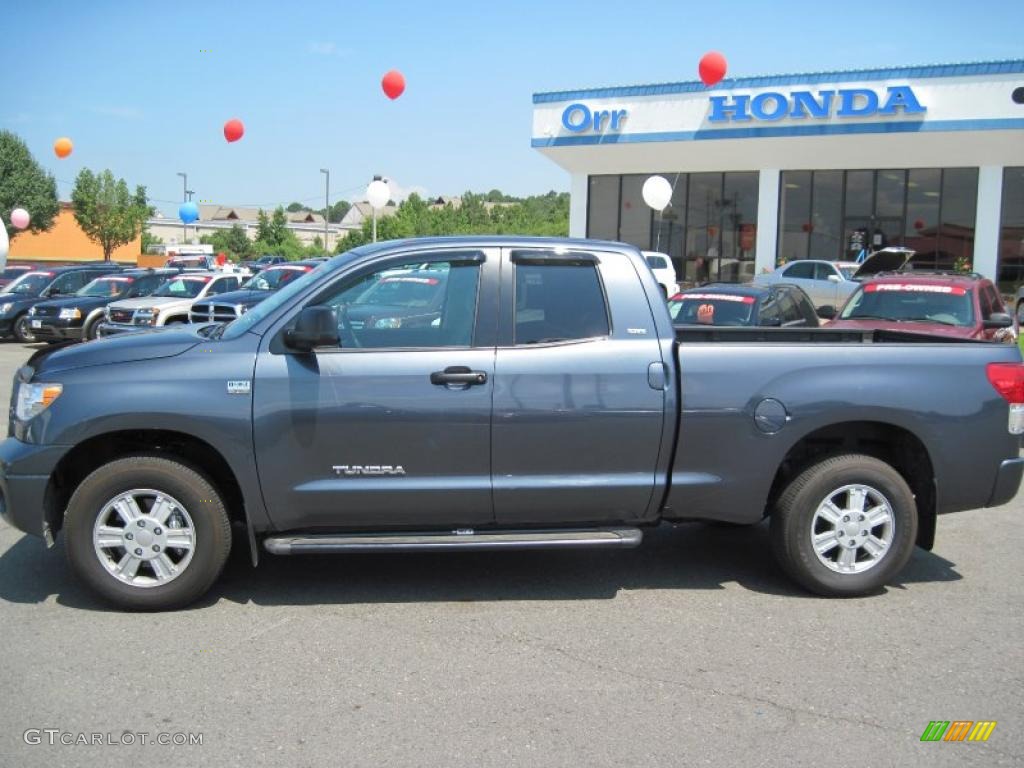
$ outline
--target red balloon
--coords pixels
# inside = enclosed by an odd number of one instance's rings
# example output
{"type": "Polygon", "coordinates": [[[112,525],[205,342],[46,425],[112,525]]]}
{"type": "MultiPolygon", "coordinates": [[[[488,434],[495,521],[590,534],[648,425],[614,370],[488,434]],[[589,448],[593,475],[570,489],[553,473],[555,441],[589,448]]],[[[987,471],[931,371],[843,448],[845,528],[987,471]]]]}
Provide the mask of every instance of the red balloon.
{"type": "Polygon", "coordinates": [[[238,119],[231,119],[224,124],[223,131],[225,138],[228,142],[235,142],[242,138],[244,131],[244,124],[238,119]]]}
{"type": "Polygon", "coordinates": [[[924,220],[919,218],[914,221],[913,225],[916,230],[920,230],[924,229],[926,224],[924,220]]]}
{"type": "Polygon", "coordinates": [[[706,86],[713,86],[719,82],[725,77],[727,70],[727,63],[725,58],[720,52],[712,51],[707,53],[700,59],[699,66],[699,77],[706,86]]]}
{"type": "Polygon", "coordinates": [[[387,96],[393,100],[401,96],[404,91],[406,86],[405,79],[401,72],[395,70],[391,70],[384,75],[381,82],[382,89],[387,96]]]}

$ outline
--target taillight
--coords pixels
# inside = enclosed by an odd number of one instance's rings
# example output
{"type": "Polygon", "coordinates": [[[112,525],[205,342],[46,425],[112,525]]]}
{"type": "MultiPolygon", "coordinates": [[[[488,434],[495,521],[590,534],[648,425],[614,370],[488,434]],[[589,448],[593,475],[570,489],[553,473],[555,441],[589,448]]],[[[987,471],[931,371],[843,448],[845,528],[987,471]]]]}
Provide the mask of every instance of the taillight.
{"type": "Polygon", "coordinates": [[[991,363],[986,366],[986,374],[992,386],[1009,404],[1008,430],[1010,434],[1019,435],[1024,434],[1024,364],[1018,363],[991,363]]]}
{"type": "Polygon", "coordinates": [[[1012,404],[1024,404],[1024,364],[1018,363],[989,363],[986,368],[987,377],[994,388],[1006,401],[1012,404]]]}

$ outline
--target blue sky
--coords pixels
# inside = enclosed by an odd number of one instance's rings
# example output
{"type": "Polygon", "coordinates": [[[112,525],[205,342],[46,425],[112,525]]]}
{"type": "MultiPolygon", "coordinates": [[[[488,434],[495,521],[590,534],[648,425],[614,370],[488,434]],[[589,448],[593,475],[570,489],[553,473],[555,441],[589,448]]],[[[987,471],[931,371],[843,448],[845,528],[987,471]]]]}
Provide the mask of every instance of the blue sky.
{"type": "Polygon", "coordinates": [[[530,148],[531,94],[535,91],[695,79],[698,58],[709,49],[723,51],[734,76],[908,64],[1024,58],[1024,1],[795,2],[564,2],[439,0],[435,2],[200,2],[146,3],[33,1],[5,9],[0,34],[0,66],[4,93],[0,106],[0,127],[21,134],[39,160],[57,176],[63,199],[80,167],[109,168],[133,184],[144,184],[159,207],[173,212],[182,193],[177,171],[186,171],[197,200],[268,206],[298,200],[322,206],[322,166],[331,169],[332,198],[358,196],[374,173],[383,173],[403,188],[443,195],[497,187],[516,195],[568,189],[568,175],[530,148]],[[380,77],[392,67],[404,72],[409,86],[401,99],[391,102],[380,92],[380,77]],[[246,137],[233,145],[223,141],[222,124],[233,116],[246,122],[246,137]],[[76,152],[63,162],[54,157],[51,143],[62,134],[73,138],[76,152]]]}

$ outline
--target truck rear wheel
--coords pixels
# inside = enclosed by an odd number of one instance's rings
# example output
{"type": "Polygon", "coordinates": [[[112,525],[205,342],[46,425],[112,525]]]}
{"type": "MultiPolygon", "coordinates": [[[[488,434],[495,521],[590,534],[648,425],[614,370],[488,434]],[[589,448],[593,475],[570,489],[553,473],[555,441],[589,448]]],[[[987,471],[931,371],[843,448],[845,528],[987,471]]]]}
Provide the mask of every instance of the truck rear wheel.
{"type": "Polygon", "coordinates": [[[66,550],[73,571],[99,595],[120,607],[133,610],[164,610],[184,606],[202,596],[219,576],[230,550],[231,532],[228,517],[218,492],[207,479],[185,464],[161,456],[139,455],[111,461],[90,473],[75,491],[69,503],[65,520],[66,550]]]}
{"type": "Polygon", "coordinates": [[[912,554],[917,532],[917,511],[913,493],[901,475],[889,465],[873,457],[857,454],[846,454],[825,459],[807,468],[791,481],[780,497],[771,517],[770,534],[774,553],[782,568],[795,580],[810,591],[827,596],[859,596],[878,590],[902,569],[912,554]]]}

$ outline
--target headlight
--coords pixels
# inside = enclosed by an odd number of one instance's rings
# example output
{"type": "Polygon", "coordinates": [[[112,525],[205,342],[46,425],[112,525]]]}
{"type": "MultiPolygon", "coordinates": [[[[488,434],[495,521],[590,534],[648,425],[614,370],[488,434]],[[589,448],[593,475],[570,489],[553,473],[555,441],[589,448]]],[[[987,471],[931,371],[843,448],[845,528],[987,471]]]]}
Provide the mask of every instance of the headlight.
{"type": "Polygon", "coordinates": [[[65,320],[71,320],[80,319],[82,315],[80,308],[67,308],[61,310],[59,313],[59,318],[65,320]]]}
{"type": "Polygon", "coordinates": [[[21,421],[27,421],[40,413],[48,407],[60,396],[63,388],[61,384],[32,383],[20,382],[18,387],[15,411],[16,418],[21,421]]]}
{"type": "Polygon", "coordinates": [[[156,322],[157,314],[157,310],[148,308],[137,309],[134,315],[134,320],[135,324],[148,325],[152,325],[156,322]]]}
{"type": "Polygon", "coordinates": [[[235,307],[237,316],[243,315],[248,309],[247,305],[239,304],[235,307]]]}
{"type": "MultiPolygon", "coordinates": [[[[0,308],[0,312],[7,312],[14,305],[11,303],[4,303],[0,308]]],[[[36,315],[36,308],[37,307],[33,306],[28,310],[27,314],[31,316],[36,315]]]]}
{"type": "Polygon", "coordinates": [[[381,318],[376,320],[373,327],[377,329],[399,329],[401,326],[401,318],[381,318]]]}
{"type": "Polygon", "coordinates": [[[0,304],[0,314],[5,314],[11,310],[13,306],[13,302],[8,302],[6,303],[0,304]]]}

